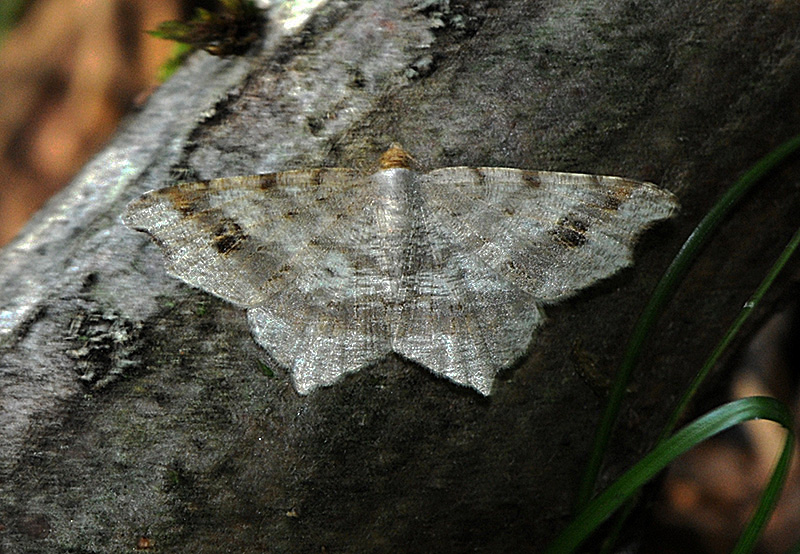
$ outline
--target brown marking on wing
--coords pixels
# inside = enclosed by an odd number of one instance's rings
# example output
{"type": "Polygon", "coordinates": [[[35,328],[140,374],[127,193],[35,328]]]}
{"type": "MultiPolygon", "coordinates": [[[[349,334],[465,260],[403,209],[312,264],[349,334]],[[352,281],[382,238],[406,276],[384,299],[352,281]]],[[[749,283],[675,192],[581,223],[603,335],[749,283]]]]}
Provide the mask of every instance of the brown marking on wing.
{"type": "Polygon", "coordinates": [[[204,196],[195,191],[188,192],[177,187],[166,189],[162,192],[169,199],[175,209],[185,216],[191,216],[201,212],[208,207],[204,196]]]}
{"type": "Polygon", "coordinates": [[[212,238],[213,244],[219,253],[226,254],[241,247],[243,243],[248,237],[243,231],[239,224],[229,218],[226,217],[221,219],[212,232],[212,238]]]}
{"type": "Polygon", "coordinates": [[[264,174],[259,176],[259,185],[261,189],[267,189],[273,187],[277,184],[277,176],[274,172],[269,174],[264,174]]]}
{"type": "Polygon", "coordinates": [[[551,229],[550,234],[556,242],[568,248],[573,248],[581,246],[585,244],[587,240],[585,233],[588,229],[587,224],[580,220],[570,216],[565,216],[559,220],[555,227],[551,229]]]}
{"type": "Polygon", "coordinates": [[[537,188],[541,186],[541,179],[536,173],[527,171],[523,171],[521,174],[524,182],[529,186],[533,188],[537,188]]]}
{"type": "Polygon", "coordinates": [[[315,169],[311,174],[310,178],[311,178],[312,183],[316,186],[320,186],[322,184],[323,178],[323,169],[315,169]]]}
{"type": "Polygon", "coordinates": [[[627,186],[615,186],[607,191],[604,202],[601,206],[604,209],[612,211],[616,211],[628,198],[631,192],[631,187],[627,186]]]}
{"type": "Polygon", "coordinates": [[[478,182],[481,189],[486,189],[486,175],[481,168],[470,168],[473,173],[477,176],[478,182]]]}

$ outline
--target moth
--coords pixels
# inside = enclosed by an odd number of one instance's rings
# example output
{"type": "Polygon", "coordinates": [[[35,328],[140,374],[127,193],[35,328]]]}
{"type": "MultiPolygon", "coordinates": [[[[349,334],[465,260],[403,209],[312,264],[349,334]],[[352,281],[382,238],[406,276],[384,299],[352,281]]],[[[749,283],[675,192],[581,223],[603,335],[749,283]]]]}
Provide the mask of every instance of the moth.
{"type": "Polygon", "coordinates": [[[632,249],[640,232],[675,213],[679,205],[672,194],[649,183],[617,177],[490,167],[446,167],[425,173],[412,170],[411,156],[395,144],[380,157],[378,171],[368,176],[347,168],[320,168],[183,183],[147,193],[129,204],[122,218],[127,226],[150,234],[162,251],[170,275],[246,309],[252,336],[277,364],[290,370],[296,390],[302,395],[335,382],[394,353],[429,369],[433,373],[489,396],[497,373],[515,363],[526,351],[536,328],[543,324],[543,307],[560,301],[632,264],[632,249]]]}

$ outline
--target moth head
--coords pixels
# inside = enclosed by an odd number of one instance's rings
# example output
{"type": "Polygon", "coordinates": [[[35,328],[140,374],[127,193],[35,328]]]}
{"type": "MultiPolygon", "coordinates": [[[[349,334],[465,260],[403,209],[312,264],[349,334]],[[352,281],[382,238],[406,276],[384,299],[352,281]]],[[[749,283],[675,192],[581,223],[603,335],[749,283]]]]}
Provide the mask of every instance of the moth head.
{"type": "Polygon", "coordinates": [[[409,169],[413,161],[413,157],[398,143],[392,143],[392,145],[383,153],[379,159],[379,165],[381,170],[396,168],[402,168],[409,169]]]}

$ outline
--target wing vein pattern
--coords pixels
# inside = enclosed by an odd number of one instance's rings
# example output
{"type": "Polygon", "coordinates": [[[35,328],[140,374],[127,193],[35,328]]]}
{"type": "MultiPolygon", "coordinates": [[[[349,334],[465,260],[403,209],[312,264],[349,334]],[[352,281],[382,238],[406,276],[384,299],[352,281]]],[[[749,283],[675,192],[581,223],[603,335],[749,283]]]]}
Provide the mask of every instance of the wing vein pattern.
{"type": "Polygon", "coordinates": [[[122,216],[125,225],[149,233],[164,253],[169,274],[247,309],[252,335],[276,363],[290,370],[296,388],[302,395],[374,363],[393,352],[426,367],[434,374],[490,395],[496,374],[521,359],[543,318],[542,306],[562,300],[632,264],[633,246],[643,230],[677,212],[677,202],[670,193],[650,184],[617,177],[485,167],[448,167],[421,174],[406,167],[410,156],[390,150],[382,158],[383,169],[367,177],[351,169],[322,168],[185,183],[150,192],[133,201],[122,216]]]}

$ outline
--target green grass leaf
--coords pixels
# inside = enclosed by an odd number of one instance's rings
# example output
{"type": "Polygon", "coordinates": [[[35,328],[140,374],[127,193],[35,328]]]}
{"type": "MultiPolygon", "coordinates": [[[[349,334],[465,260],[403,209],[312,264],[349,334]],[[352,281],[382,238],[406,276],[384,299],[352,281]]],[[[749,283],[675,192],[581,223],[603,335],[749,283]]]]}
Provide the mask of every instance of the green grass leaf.
{"type": "Polygon", "coordinates": [[[575,506],[578,510],[587,505],[592,496],[597,478],[608,446],[633,369],[638,361],[643,347],[664,307],[672,296],[694,260],[732,208],[772,169],[800,148],[800,134],[784,143],[757,162],[734,184],[700,222],[680,250],[656,287],[648,303],[636,324],[611,390],[608,402],[599,426],[590,458],[581,480],[575,506]]]}
{"type": "Polygon", "coordinates": [[[794,442],[791,413],[783,404],[773,398],[763,397],[752,397],[734,401],[719,407],[688,425],[671,437],[659,444],[639,462],[587,505],[548,547],[546,554],[564,554],[573,552],[605,521],[646,483],[654,477],[676,458],[701,442],[733,426],[749,420],[765,419],[777,422],[788,430],[783,450],[756,510],[733,552],[739,554],[750,551],[765,525],[777,501],[790,466],[794,442]]]}

